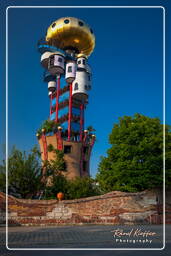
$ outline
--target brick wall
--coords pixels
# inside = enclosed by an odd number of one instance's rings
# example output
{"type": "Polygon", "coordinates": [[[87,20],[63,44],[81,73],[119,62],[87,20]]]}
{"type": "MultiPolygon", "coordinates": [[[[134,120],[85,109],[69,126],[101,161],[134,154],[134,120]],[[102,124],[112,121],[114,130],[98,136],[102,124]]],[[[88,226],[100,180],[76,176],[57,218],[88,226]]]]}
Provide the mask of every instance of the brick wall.
{"type": "MultiPolygon", "coordinates": [[[[60,202],[56,200],[38,200],[20,199],[10,196],[8,198],[9,224],[28,225],[75,224],[87,223],[102,224],[143,224],[149,223],[158,224],[162,223],[162,206],[161,201],[162,195],[153,191],[145,191],[137,193],[129,193],[114,191],[103,195],[73,200],[64,200],[60,202]],[[160,202],[160,205],[156,202],[160,202]]],[[[0,223],[4,223],[5,219],[5,194],[0,193],[0,223]]],[[[171,223],[171,205],[169,200],[166,205],[166,211],[167,223],[171,223]]]]}

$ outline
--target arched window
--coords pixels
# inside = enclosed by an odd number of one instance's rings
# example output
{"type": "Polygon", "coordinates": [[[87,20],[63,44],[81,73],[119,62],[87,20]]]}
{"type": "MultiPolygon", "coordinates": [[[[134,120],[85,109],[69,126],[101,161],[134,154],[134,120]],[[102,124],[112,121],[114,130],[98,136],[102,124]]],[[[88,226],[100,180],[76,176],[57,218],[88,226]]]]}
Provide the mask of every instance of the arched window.
{"type": "Polygon", "coordinates": [[[72,72],[72,66],[69,66],[68,68],[68,72],[72,72]]]}
{"type": "Polygon", "coordinates": [[[78,90],[78,83],[75,83],[74,90],[74,91],[78,90]]]}

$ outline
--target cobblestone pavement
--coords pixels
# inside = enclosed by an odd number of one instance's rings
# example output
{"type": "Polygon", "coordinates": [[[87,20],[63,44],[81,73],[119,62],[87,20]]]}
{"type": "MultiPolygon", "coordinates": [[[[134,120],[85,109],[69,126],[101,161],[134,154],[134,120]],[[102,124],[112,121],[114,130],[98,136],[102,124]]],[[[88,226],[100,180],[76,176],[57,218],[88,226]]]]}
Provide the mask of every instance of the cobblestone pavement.
{"type": "MultiPolygon", "coordinates": [[[[58,255],[58,253],[64,255],[70,255],[70,253],[75,253],[77,252],[69,251],[50,251],[49,248],[53,249],[57,248],[70,249],[78,248],[83,250],[85,248],[101,248],[103,249],[110,248],[162,248],[162,226],[157,225],[149,226],[145,225],[139,226],[134,226],[94,225],[85,225],[81,226],[69,226],[47,227],[9,227],[8,246],[10,249],[23,248],[48,248],[48,251],[33,251],[23,251],[20,250],[16,251],[10,251],[6,249],[4,245],[5,241],[5,228],[0,228],[1,233],[0,240],[1,256],[13,255],[17,256],[24,255],[54,255],[58,255]],[[147,238],[143,238],[139,236],[135,237],[131,236],[124,236],[118,239],[123,239],[116,241],[117,238],[113,236],[114,233],[110,231],[118,229],[124,229],[124,232],[130,232],[133,228],[133,232],[140,228],[142,232],[149,231],[157,233],[152,238],[148,236],[147,238]],[[146,242],[137,241],[133,244],[133,240],[145,240],[146,242]],[[151,243],[146,241],[152,239],[151,243]],[[128,240],[129,240],[125,242],[122,240],[128,240]]],[[[96,251],[100,255],[107,255],[112,254],[118,255],[130,252],[132,256],[133,251],[96,251]]],[[[150,256],[154,255],[158,255],[164,251],[138,251],[138,253],[143,253],[142,255],[149,253],[150,256]]],[[[171,225],[167,225],[167,232],[169,234],[168,239],[168,244],[170,250],[171,248],[171,225]]],[[[83,255],[95,255],[95,251],[82,251],[83,255]]]]}

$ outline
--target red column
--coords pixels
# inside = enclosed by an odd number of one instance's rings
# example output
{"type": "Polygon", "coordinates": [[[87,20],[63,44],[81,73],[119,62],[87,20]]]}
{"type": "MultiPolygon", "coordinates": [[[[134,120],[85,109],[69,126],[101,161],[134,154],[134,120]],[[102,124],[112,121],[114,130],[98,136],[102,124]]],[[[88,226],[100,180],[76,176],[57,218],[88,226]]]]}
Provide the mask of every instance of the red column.
{"type": "Polygon", "coordinates": [[[85,132],[84,133],[83,144],[87,143],[86,142],[87,137],[88,133],[87,131],[85,132]]]}
{"type": "Polygon", "coordinates": [[[61,129],[58,129],[58,132],[56,133],[57,147],[58,150],[62,150],[63,148],[63,142],[61,134],[61,129]]]}
{"type": "MultiPolygon", "coordinates": [[[[84,121],[84,104],[81,104],[80,107],[80,141],[83,141],[83,137],[84,121]]],[[[81,149],[81,155],[80,166],[81,176],[83,176],[83,166],[84,154],[83,150],[84,144],[83,142],[81,149]]]]}
{"type": "Polygon", "coordinates": [[[69,108],[68,123],[68,141],[70,141],[71,135],[71,125],[72,111],[72,84],[71,82],[70,87],[69,102],[69,108]]]}
{"type": "Polygon", "coordinates": [[[59,98],[60,84],[60,75],[58,75],[57,78],[57,83],[56,98],[56,117],[55,122],[58,122],[58,114],[59,102],[59,98]]]}
{"type": "Polygon", "coordinates": [[[95,138],[96,138],[94,135],[91,141],[90,146],[93,147],[95,142],[95,138]]]}
{"type": "Polygon", "coordinates": [[[83,137],[84,122],[84,104],[81,104],[80,107],[80,141],[82,141],[83,137]]]}
{"type": "Polygon", "coordinates": [[[43,131],[42,135],[42,139],[44,152],[44,160],[48,160],[48,156],[47,147],[46,135],[43,131]]]}

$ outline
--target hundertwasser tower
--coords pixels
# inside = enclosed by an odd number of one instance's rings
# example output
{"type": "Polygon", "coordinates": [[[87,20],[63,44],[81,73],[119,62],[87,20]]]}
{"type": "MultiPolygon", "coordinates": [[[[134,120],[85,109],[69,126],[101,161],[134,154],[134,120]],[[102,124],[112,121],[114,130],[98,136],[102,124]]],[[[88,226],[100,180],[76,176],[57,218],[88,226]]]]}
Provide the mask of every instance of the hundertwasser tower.
{"type": "Polygon", "coordinates": [[[92,29],[83,21],[79,19],[71,17],[65,17],[54,21],[50,26],[47,31],[46,37],[38,42],[38,49],[41,54],[41,64],[44,69],[44,82],[47,83],[49,100],[50,100],[50,110],[49,119],[59,124],[57,129],[47,133],[47,131],[43,128],[41,133],[37,135],[42,155],[42,160],[48,160],[53,159],[54,153],[48,151],[48,145],[51,144],[59,150],[63,150],[67,168],[66,172],[64,174],[69,180],[77,176],[89,176],[89,164],[91,151],[95,141],[95,135],[84,129],[85,121],[84,115],[86,107],[88,103],[89,92],[92,86],[92,75],[90,67],[88,64],[88,58],[93,51],[95,44],[95,37],[92,29]]]}

